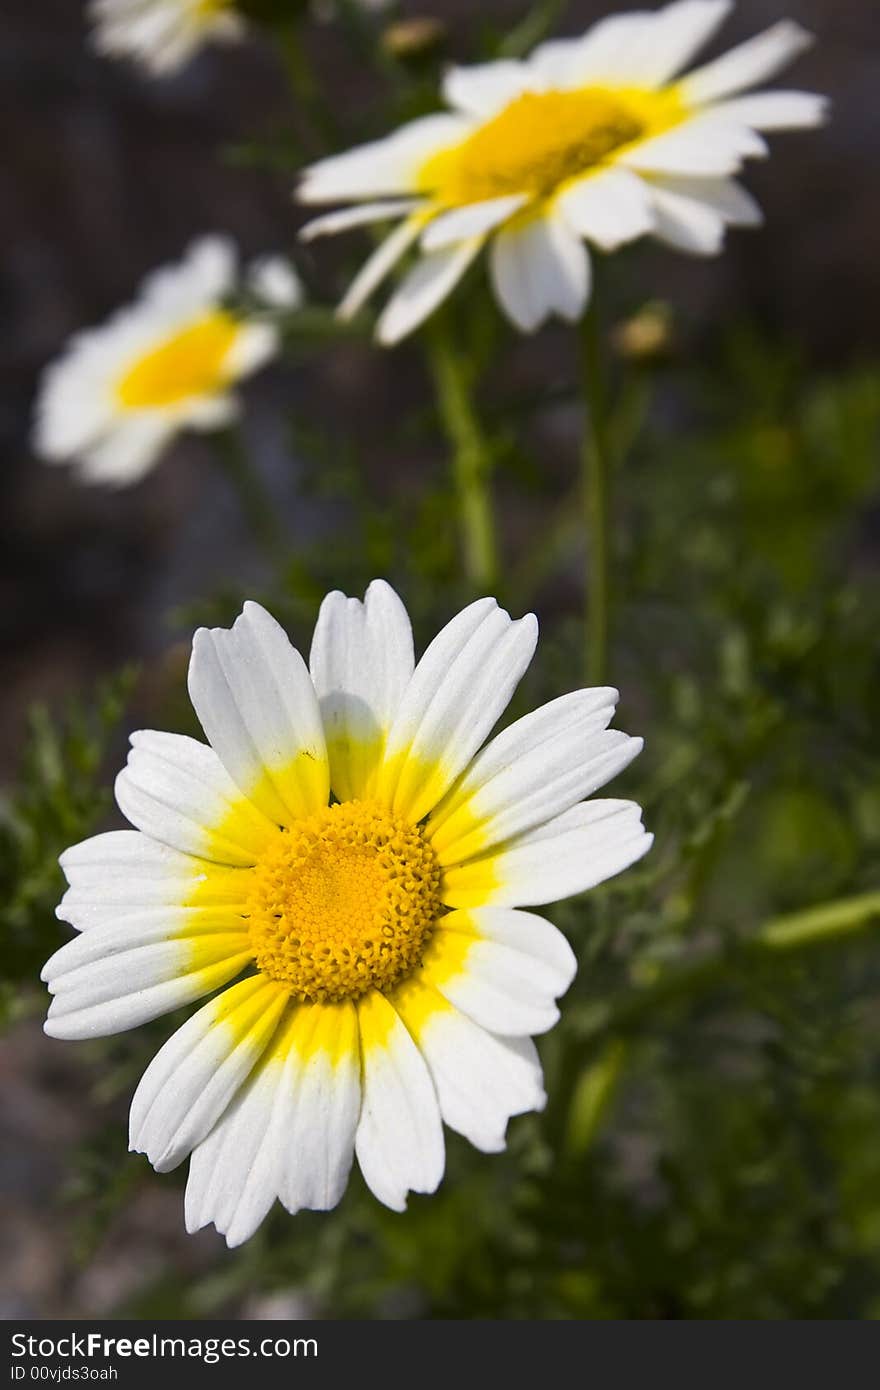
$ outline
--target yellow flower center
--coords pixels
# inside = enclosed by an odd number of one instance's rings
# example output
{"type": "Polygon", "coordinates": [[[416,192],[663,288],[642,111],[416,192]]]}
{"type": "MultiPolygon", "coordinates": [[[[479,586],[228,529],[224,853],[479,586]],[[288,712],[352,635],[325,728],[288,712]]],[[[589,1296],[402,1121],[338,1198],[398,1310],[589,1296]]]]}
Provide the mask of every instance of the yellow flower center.
{"type": "Polygon", "coordinates": [[[134,410],[168,407],[191,397],[213,394],[225,386],[229,378],[226,368],[226,359],[239,331],[239,323],[232,315],[222,310],[212,310],[191,323],[135,362],[118,382],[117,397],[123,407],[134,410]]]}
{"type": "Polygon", "coordinates": [[[434,854],[419,828],[391,815],[372,802],[355,800],[327,807],[279,832],[252,870],[253,881],[246,908],[256,964],[266,975],[289,986],[293,995],[304,1002],[335,1002],[358,997],[371,989],[388,989],[416,967],[440,909],[440,870],[434,854]]]}
{"type": "Polygon", "coordinates": [[[674,87],[657,93],[632,89],[610,90],[587,88],[571,91],[525,92],[456,147],[431,156],[418,177],[420,188],[446,206],[457,206],[518,193],[546,199],[568,181],[598,165],[619,148],[676,123],[683,111],[674,87]]]}

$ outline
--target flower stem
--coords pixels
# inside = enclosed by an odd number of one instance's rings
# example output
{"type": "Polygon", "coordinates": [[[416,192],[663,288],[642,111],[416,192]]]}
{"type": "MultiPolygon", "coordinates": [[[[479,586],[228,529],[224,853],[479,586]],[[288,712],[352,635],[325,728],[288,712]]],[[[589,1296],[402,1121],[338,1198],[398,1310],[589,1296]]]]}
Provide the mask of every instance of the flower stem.
{"type": "Polygon", "coordinates": [[[475,588],[490,586],[494,581],[497,570],[495,527],[489,484],[491,464],[490,449],[474,407],[468,370],[444,323],[436,320],[425,332],[428,358],[439,410],[452,451],[453,476],[461,531],[463,560],[467,577],[475,588]]]}
{"type": "Polygon", "coordinates": [[[597,304],[595,294],[582,324],[582,386],[586,411],[585,430],[582,451],[582,486],[586,539],[584,615],[584,653],[586,682],[590,685],[602,685],[607,678],[611,584],[610,569],[610,453],[607,424],[607,400],[601,357],[601,337],[597,304]]]}
{"type": "Polygon", "coordinates": [[[303,47],[301,22],[295,18],[284,23],[278,31],[279,48],[290,88],[298,108],[305,146],[310,153],[321,153],[328,145],[332,148],[339,137],[332,107],[323,100],[321,90],[315,79],[312,65],[303,47]]]}
{"type": "Polygon", "coordinates": [[[273,564],[282,569],[288,558],[288,548],[277,508],[252,464],[239,431],[234,427],[215,435],[217,445],[216,456],[239,501],[241,511],[260,550],[268,555],[273,564]]]}

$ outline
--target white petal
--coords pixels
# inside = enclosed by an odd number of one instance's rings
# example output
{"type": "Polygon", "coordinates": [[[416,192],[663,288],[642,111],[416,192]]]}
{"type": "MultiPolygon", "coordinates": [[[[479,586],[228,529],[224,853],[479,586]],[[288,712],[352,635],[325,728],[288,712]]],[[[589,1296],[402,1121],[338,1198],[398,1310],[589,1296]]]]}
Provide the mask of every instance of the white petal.
{"type": "Polygon", "coordinates": [[[84,450],[77,470],[84,481],[114,487],[130,486],[139,481],[156,463],[178,429],[178,423],[174,418],[159,411],[121,416],[103,439],[84,450]]]}
{"type": "Polygon", "coordinates": [[[755,93],[723,102],[712,108],[715,115],[743,124],[757,130],[767,131],[817,127],[825,123],[829,112],[829,99],[818,94],[796,91],[773,91],[755,93]]]}
{"type": "Polygon", "coordinates": [[[285,1136],[277,1118],[281,1109],[285,1071],[283,1054],[272,1046],[208,1135],[192,1152],[185,1196],[185,1223],[189,1234],[213,1223],[232,1249],[250,1238],[268,1214],[277,1196],[277,1175],[282,1161],[285,1136]]]}
{"type": "Polygon", "coordinates": [[[220,863],[243,866],[253,865],[273,831],[273,824],[242,796],[213,749],[186,736],[149,731],[134,732],[127,764],[116,780],[116,799],[124,815],[141,831],[174,849],[220,863]]]}
{"type": "Polygon", "coordinates": [[[528,61],[536,75],[548,85],[571,88],[607,81],[613,83],[622,78],[625,82],[629,75],[628,54],[650,27],[655,16],[645,10],[618,15],[612,15],[597,22],[579,40],[553,40],[536,48],[528,61]]]}
{"type": "Polygon", "coordinates": [[[464,609],[436,637],[423,656],[404,695],[388,739],[385,760],[377,781],[377,792],[396,813],[416,822],[428,814],[467,764],[506,707],[533,654],[537,640],[537,621],[532,614],[516,622],[491,599],[482,599],[464,609]]]}
{"type": "Polygon", "coordinates": [[[303,1006],[296,1012],[291,1033],[285,1077],[284,1102],[281,1118],[284,1135],[278,1190],[281,1201],[290,1213],[305,1209],[327,1211],[337,1205],[345,1190],[354,1156],[355,1136],[361,1109],[361,1067],[357,1010],[351,1002],[334,1005],[303,1006]]]}
{"type": "Polygon", "coordinates": [[[505,1146],[505,1129],[510,1116],[542,1109],[546,1102],[540,1062],[533,1044],[529,1038],[501,1038],[483,1029],[451,1005],[429,985],[409,981],[394,993],[393,1003],[426,1060],[435,1087],[443,1121],[483,1152],[500,1152],[505,1146]]]}
{"type": "Polygon", "coordinates": [[[298,231],[300,240],[307,242],[322,236],[335,234],[353,227],[396,218],[412,211],[420,206],[420,201],[415,198],[362,204],[323,215],[309,221],[298,231]]]}
{"type": "Polygon", "coordinates": [[[304,287],[293,263],[285,256],[269,253],[255,258],[248,267],[247,278],[248,289],[260,304],[272,309],[290,312],[295,310],[303,304],[305,297],[304,287]]]}
{"type": "Polygon", "coordinates": [[[606,728],[615,708],[617,692],[606,688],[573,692],[533,711],[505,729],[478,754],[443,802],[431,813],[425,832],[444,867],[467,859],[547,821],[593,793],[623,770],[642,749],[642,740],[606,728]]]}
{"type": "Polygon", "coordinates": [[[240,404],[236,396],[227,392],[223,394],[197,398],[187,403],[185,422],[188,427],[195,430],[211,432],[225,427],[237,419],[240,413],[240,404]]]}
{"type": "Polygon", "coordinates": [[[251,322],[243,325],[239,330],[231,347],[224,360],[224,371],[235,380],[252,374],[278,353],[281,339],[277,324],[265,322],[251,322]]]}
{"type": "Polygon", "coordinates": [[[354,1154],[354,1139],[360,1108],[360,1063],[357,1015],[353,1004],[304,1006],[292,1010],[263,1059],[209,1135],[193,1152],[186,1198],[187,1229],[193,1232],[212,1221],[231,1247],[247,1240],[266,1216],[277,1194],[291,1212],[305,1208],[327,1210],[338,1204],[346,1185],[354,1154]]]}
{"type": "Polygon", "coordinates": [[[424,217],[420,212],[408,218],[391,232],[379,245],[364,264],[356,276],[338,307],[337,314],[343,321],[352,318],[416,240],[424,224],[424,217]]]}
{"type": "Polygon", "coordinates": [[[439,113],[415,120],[388,137],[319,161],[305,170],[297,194],[299,201],[306,203],[325,203],[408,194],[418,192],[418,174],[425,163],[438,151],[460,143],[473,128],[473,122],[458,115],[439,113]]]}
{"type": "Polygon", "coordinates": [[[93,928],[145,910],[181,911],[181,905],[196,900],[202,909],[234,910],[241,907],[247,896],[247,887],[240,884],[246,870],[219,870],[209,862],[172,849],[136,831],[124,830],[96,835],[64,851],[59,861],[70,885],[55,913],[80,931],[93,928]]]}
{"type": "Polygon", "coordinates": [[[377,991],[364,996],[358,1003],[363,1073],[363,1100],[356,1136],[356,1154],[363,1177],[375,1196],[392,1210],[405,1211],[408,1191],[433,1193],[442,1178],[445,1158],[442,1128],[437,1097],[425,1060],[392,1005],[377,991]]]}
{"type": "Polygon", "coordinates": [[[90,954],[90,949],[108,929],[98,928],[76,938],[54,956],[45,969],[53,998],[43,1030],[51,1037],[78,1040],[126,1031],[207,994],[237,976],[253,956],[249,938],[241,923],[238,932],[209,934],[188,940],[159,940],[146,943],[134,942],[127,950],[118,949],[101,959],[77,959],[90,954]]]}
{"type": "Polygon", "coordinates": [[[189,694],[207,737],[237,786],[274,822],[285,825],[326,805],[329,793],[327,756],[317,699],[306,666],[278,623],[259,605],[248,601],[231,629],[200,629],[195,633],[189,673],[189,694]]]}
{"type": "Polygon", "coordinates": [[[46,368],[42,375],[36,404],[32,446],[36,454],[50,463],[66,463],[105,435],[112,426],[115,418],[115,405],[110,392],[99,374],[84,370],[82,365],[81,336],[79,344],[75,338],[60,359],[46,368]]]}
{"type": "Polygon", "coordinates": [[[559,213],[577,234],[592,241],[604,250],[610,251],[651,231],[654,221],[650,195],[642,179],[628,169],[611,167],[570,184],[557,200],[556,206],[559,213]]]}
{"type": "Polygon", "coordinates": [[[490,274],[495,294],[508,317],[522,332],[533,332],[554,312],[567,321],[576,321],[584,311],[589,298],[591,277],[589,256],[584,245],[561,217],[534,217],[523,225],[504,229],[494,238],[490,254],[490,274]]]}
{"type": "Polygon", "coordinates": [[[550,923],[534,914],[499,908],[485,908],[451,912],[440,920],[425,953],[419,977],[482,1027],[501,1035],[518,1036],[548,1031],[559,1017],[555,999],[567,990],[576,972],[576,960],[564,937],[550,923]]]}
{"type": "Polygon", "coordinates": [[[747,127],[726,121],[710,110],[662,133],[627,148],[618,158],[618,162],[640,171],[689,176],[723,176],[737,172],[745,158],[766,156],[767,147],[761,136],[747,127]]]}
{"type": "Polygon", "coordinates": [[[363,602],[335,591],[327,595],[321,605],[310,654],[310,672],[318,696],[330,763],[330,784],[340,801],[365,796],[401,699],[414,670],[412,630],[405,607],[393,589],[382,579],[370,584],[363,602]]]}
{"type": "Polygon", "coordinates": [[[43,967],[40,978],[48,983],[60,973],[154,942],[187,942],[198,944],[202,939],[244,934],[243,903],[240,908],[225,906],[203,908],[163,906],[118,912],[90,926],[89,930],[69,939],[55,951],[43,967]]]}
{"type": "Polygon", "coordinates": [[[453,66],[445,72],[442,89],[445,102],[469,116],[485,119],[497,113],[529,87],[530,74],[527,66],[515,60],[498,60],[464,67],[453,66]]]}
{"type": "Polygon", "coordinates": [[[440,893],[445,904],[452,907],[476,907],[492,905],[532,906],[554,901],[585,891],[613,876],[640,859],[649,849],[654,838],[643,830],[640,808],[633,802],[603,799],[583,802],[536,829],[510,841],[495,852],[446,871],[440,893]]]}
{"type": "Polygon", "coordinates": [[[215,303],[226,296],[234,287],[237,273],[237,254],[235,243],[226,235],[214,233],[197,238],[189,246],[184,257],[179,263],[161,267],[145,277],[140,290],[140,300],[164,314],[187,317],[196,310],[215,303]]]}
{"type": "Polygon", "coordinates": [[[288,1002],[288,990],[258,974],[226,989],[197,1012],[168,1040],[149,1066],[133,1098],[130,1119],[130,1149],[146,1153],[157,1172],[171,1171],[211,1130],[268,1045],[288,1002]]]}
{"type": "Polygon", "coordinates": [[[708,256],[717,254],[722,248],[726,222],[717,210],[696,198],[685,196],[675,190],[657,185],[653,190],[656,225],[654,236],[677,249],[690,254],[708,256]]]}
{"type": "Polygon", "coordinates": [[[794,21],[784,20],[772,26],[762,33],[729,51],[719,58],[687,75],[681,83],[682,96],[688,103],[701,104],[714,101],[756,85],[772,76],[814,42],[813,36],[794,21]]]}
{"type": "Polygon", "coordinates": [[[649,187],[663,189],[702,204],[719,214],[726,224],[736,226],[759,226],[763,221],[763,215],[759,206],[751,194],[733,179],[715,178],[689,178],[666,176],[653,176],[649,187]]]}
{"type": "Polygon", "coordinates": [[[733,8],[732,0],[678,0],[678,3],[669,4],[655,14],[627,50],[625,62],[629,79],[634,86],[660,87],[673,78],[710,39],[733,8]]]}
{"type": "Polygon", "coordinates": [[[422,257],[404,278],[394,293],[380,318],[377,328],[377,338],[384,346],[392,346],[412,332],[431,314],[454,288],[482,247],[483,239],[478,237],[461,242],[449,249],[433,252],[422,257]]]}
{"type": "Polygon", "coordinates": [[[426,251],[435,250],[475,236],[481,236],[505,221],[529,200],[529,194],[515,194],[470,204],[442,213],[429,223],[422,236],[421,246],[426,251]]]}

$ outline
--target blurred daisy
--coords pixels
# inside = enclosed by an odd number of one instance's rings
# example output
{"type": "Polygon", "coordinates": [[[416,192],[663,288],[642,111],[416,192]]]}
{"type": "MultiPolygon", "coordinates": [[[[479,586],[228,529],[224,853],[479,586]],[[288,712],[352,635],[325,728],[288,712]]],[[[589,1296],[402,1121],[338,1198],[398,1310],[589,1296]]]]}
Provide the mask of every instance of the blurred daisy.
{"type": "Polygon", "coordinates": [[[135,482],[151,468],[174,435],[185,427],[207,431],[229,423],[239,408],[231,389],[237,380],[254,372],[278,351],[278,330],[266,316],[243,317],[225,303],[237,288],[238,273],[234,248],[226,239],[210,235],[195,242],[179,265],[163,268],[147,277],[136,303],[116,313],[105,325],[75,335],[63,357],[46,369],[37,401],[34,446],[37,453],[51,463],[74,463],[85,481],[121,486],[135,482]]]}
{"type": "Polygon", "coordinates": [[[619,800],[584,800],[632,761],[642,741],[608,729],[618,692],[605,688],[575,691],[520,719],[481,748],[532,658],[538,636],[533,615],[515,622],[488,597],[468,606],[440,632],[416,666],[407,612],[390,586],[377,580],[362,602],[331,592],[321,606],[308,669],[272,616],[250,602],[231,629],[199,630],[194,639],[188,689],[209,744],[174,734],[140,731],[116,786],[117,803],[136,829],[101,834],[66,851],[61,860],[70,885],[57,913],[81,932],[50,959],[42,974],[54,996],[44,1028],[57,1039],[91,1038],[129,1029],[225,986],[169,1039],[148,1068],[132,1101],[129,1142],[165,1172],[192,1154],[185,1207],[190,1232],[212,1222],[232,1246],[249,1238],[278,1198],[289,1211],[332,1208],[343,1195],[354,1156],[379,1201],[402,1211],[409,1191],[432,1192],[443,1177],[445,1122],[485,1152],[502,1150],[508,1117],[544,1106],[541,1066],[530,1035],[548,1030],[559,1017],[554,1001],[575,975],[575,959],[563,936],[539,914],[520,910],[587,890],[639,860],[651,846],[637,804],[619,800]]]}
{"type": "Polygon", "coordinates": [[[490,278],[501,307],[520,330],[533,331],[551,314],[575,321],[590,300],[591,266],[585,240],[607,252],[648,233],[681,250],[706,255],[720,251],[726,225],[756,225],[762,218],[754,199],[733,179],[746,158],[767,155],[761,131],[818,125],[826,105],[817,95],[791,91],[739,95],[768,78],[811,43],[811,37],[795,23],[783,22],[684,77],[678,76],[731,10],[730,0],[680,0],[656,12],[617,15],[599,22],[581,38],[545,42],[524,61],[504,60],[448,72],[443,91],[452,111],[415,120],[387,138],[321,161],[305,170],[298,194],[305,203],[357,202],[352,208],[322,216],[302,229],[305,239],[365,223],[401,217],[401,223],[370,257],[339,308],[343,317],[354,314],[410,247],[418,243],[420,258],[395,290],[378,324],[379,341],[391,345],[416,328],[446,297],[488,241],[490,278]]]}
{"type": "Polygon", "coordinates": [[[228,42],[240,39],[245,27],[242,17],[236,12],[234,0],[90,0],[88,15],[94,26],[92,41],[97,51],[109,57],[133,59],[156,77],[165,75],[182,67],[206,44],[213,41],[228,42]]]}

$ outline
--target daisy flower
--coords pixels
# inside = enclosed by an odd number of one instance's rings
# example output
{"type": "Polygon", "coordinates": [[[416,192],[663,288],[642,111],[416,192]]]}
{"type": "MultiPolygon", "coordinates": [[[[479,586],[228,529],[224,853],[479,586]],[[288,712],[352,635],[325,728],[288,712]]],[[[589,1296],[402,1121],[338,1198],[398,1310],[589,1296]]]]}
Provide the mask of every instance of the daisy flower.
{"type": "Polygon", "coordinates": [[[740,94],[770,77],[812,41],[796,23],[783,22],[684,77],[678,75],[728,15],[731,0],[679,0],[658,11],[617,15],[598,22],[580,39],[546,41],[523,61],[504,60],[448,71],[443,88],[450,111],[414,120],[389,137],[318,162],[304,171],[298,195],[305,204],[352,203],[356,206],[319,217],[302,229],[305,239],[391,218],[403,220],[367,261],[339,308],[343,317],[354,314],[409,249],[417,244],[420,256],[393,294],[378,324],[379,341],[391,345],[415,329],[441,303],[488,242],[490,282],[502,308],[519,330],[534,331],[550,314],[576,321],[589,301],[592,267],[585,241],[607,252],[648,233],[686,252],[705,255],[719,252],[727,225],[756,225],[762,218],[755,201],[733,178],[747,158],[767,155],[763,131],[819,125],[824,115],[823,98],[794,90],[740,94]]]}
{"type": "Polygon", "coordinates": [[[84,481],[122,486],[138,481],[152,466],[173,437],[184,427],[208,431],[229,423],[239,408],[231,388],[237,380],[254,372],[278,351],[278,328],[264,315],[242,316],[226,303],[238,287],[234,246],[224,238],[210,235],[195,242],[179,265],[163,268],[148,276],[135,303],[117,312],[105,325],[76,334],[62,357],[45,370],[38,397],[33,443],[36,453],[51,463],[74,463],[84,481]]]}
{"type": "Polygon", "coordinates": [[[354,1157],[377,1199],[403,1211],[408,1193],[435,1191],[444,1170],[443,1121],[486,1153],[503,1150],[508,1117],[544,1106],[541,1066],[530,1035],[549,1029],[559,1016],[554,1001],[571,983],[576,961],[562,934],[529,908],[589,889],[641,858],[652,844],[634,802],[587,798],[638,754],[642,741],[608,729],[618,693],[608,688],[576,690],[519,719],[481,748],[531,660],[538,635],[534,615],[515,622],[488,597],[469,605],[439,633],[416,666],[406,608],[386,582],[375,581],[362,602],[333,591],[322,603],[308,668],[269,613],[250,602],[232,627],[195,633],[188,690],[209,743],[169,733],[139,732],[115,787],[118,805],[135,828],[101,834],[66,851],[61,861],[70,886],[57,913],[80,932],[50,959],[42,974],[54,996],[44,1028],[56,1039],[82,1039],[124,1031],[220,989],[163,1045],[138,1086],[130,1112],[130,1144],[163,1173],[191,1157],[185,1204],[188,1231],[213,1223],[232,1246],[250,1237],[278,1198],[288,1210],[331,1209],[342,1197],[354,1157]]]}
{"type": "Polygon", "coordinates": [[[93,23],[92,44],[99,52],[112,58],[126,58],[134,60],[154,76],[164,76],[184,66],[204,46],[211,41],[230,42],[241,38],[245,27],[242,17],[236,12],[234,0],[91,0],[87,14],[93,23]]]}

